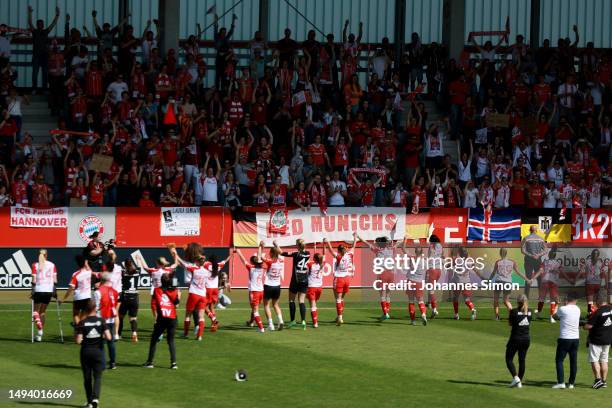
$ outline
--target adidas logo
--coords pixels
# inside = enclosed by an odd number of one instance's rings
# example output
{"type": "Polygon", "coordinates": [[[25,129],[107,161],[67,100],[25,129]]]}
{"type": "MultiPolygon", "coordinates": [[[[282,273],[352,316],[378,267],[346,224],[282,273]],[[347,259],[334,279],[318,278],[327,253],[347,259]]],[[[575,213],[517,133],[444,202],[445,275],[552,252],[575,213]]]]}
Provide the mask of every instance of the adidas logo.
{"type": "Polygon", "coordinates": [[[612,326],[612,321],[610,317],[608,317],[604,323],[603,325],[604,327],[608,327],[612,326]]]}
{"type": "Polygon", "coordinates": [[[88,333],[86,337],[90,339],[99,338],[101,337],[100,333],[94,328],[88,333]]]}
{"type": "Polygon", "coordinates": [[[18,251],[13,253],[9,259],[3,262],[0,266],[0,289],[23,289],[31,287],[32,283],[31,267],[21,249],[18,251]]]}
{"type": "Polygon", "coordinates": [[[530,325],[529,321],[527,317],[524,317],[518,324],[518,326],[528,326],[530,325]]]}

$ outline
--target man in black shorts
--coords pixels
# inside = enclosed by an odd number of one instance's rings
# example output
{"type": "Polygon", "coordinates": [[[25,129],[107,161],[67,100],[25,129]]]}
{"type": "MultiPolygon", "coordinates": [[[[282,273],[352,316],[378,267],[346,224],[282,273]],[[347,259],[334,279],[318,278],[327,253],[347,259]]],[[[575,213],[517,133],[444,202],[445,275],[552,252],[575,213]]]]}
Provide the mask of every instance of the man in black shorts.
{"type": "Polygon", "coordinates": [[[131,338],[133,342],[138,342],[137,331],[137,317],[139,306],[139,302],[138,285],[140,270],[132,260],[131,258],[127,258],[123,263],[122,280],[122,291],[120,297],[119,320],[119,325],[118,334],[121,336],[124,318],[126,314],[128,315],[132,334],[131,338]]]}
{"type": "Polygon", "coordinates": [[[290,328],[296,325],[295,318],[296,312],[295,299],[298,298],[302,328],[306,330],[306,323],[305,319],[306,313],[305,298],[308,287],[308,262],[310,258],[310,253],[305,250],[305,244],[303,238],[296,241],[297,252],[290,253],[286,252],[281,253],[282,257],[293,257],[293,263],[292,274],[289,289],[290,322],[288,326],[290,328]]]}

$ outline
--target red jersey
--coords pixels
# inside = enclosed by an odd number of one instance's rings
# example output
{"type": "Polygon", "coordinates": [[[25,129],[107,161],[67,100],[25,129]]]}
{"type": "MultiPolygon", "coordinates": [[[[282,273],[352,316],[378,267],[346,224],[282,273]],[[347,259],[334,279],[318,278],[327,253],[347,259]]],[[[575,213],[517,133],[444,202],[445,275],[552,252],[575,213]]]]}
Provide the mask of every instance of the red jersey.
{"type": "Polygon", "coordinates": [[[102,180],[98,180],[97,182],[92,184],[90,188],[90,202],[99,206],[103,205],[104,192],[105,188],[104,183],[102,180]]]}
{"type": "Polygon", "coordinates": [[[286,185],[281,185],[278,189],[274,188],[272,188],[272,206],[282,206],[280,207],[286,206],[286,185]]]}
{"type": "Polygon", "coordinates": [[[375,188],[373,184],[368,185],[364,183],[360,186],[360,190],[362,193],[362,205],[365,206],[369,206],[373,205],[375,188]]]}
{"type": "Polygon", "coordinates": [[[349,161],[349,152],[348,145],[344,144],[337,144],[335,148],[334,161],[334,166],[344,166],[348,165],[349,161]]]}
{"type": "Polygon", "coordinates": [[[316,144],[312,143],[314,144],[309,145],[307,149],[308,153],[311,155],[313,164],[317,166],[321,166],[325,165],[325,147],[321,144],[316,144]]]}
{"type": "Polygon", "coordinates": [[[102,71],[96,70],[91,70],[86,73],[86,84],[85,91],[88,96],[92,96],[97,97],[102,96],[103,92],[103,75],[102,71]]]}
{"type": "Polygon", "coordinates": [[[514,181],[510,190],[510,205],[516,206],[521,205],[525,205],[525,192],[524,187],[527,187],[527,180],[519,179],[514,181]]]}
{"type": "Polygon", "coordinates": [[[528,208],[543,208],[543,201],[544,187],[540,184],[535,184],[537,185],[530,186],[528,190],[528,200],[527,204],[528,208]]]}
{"type": "Polygon", "coordinates": [[[117,291],[111,286],[102,285],[97,291],[95,295],[98,306],[98,310],[101,318],[106,319],[111,319],[117,316],[116,306],[118,299],[118,295],[117,291]]]}
{"type": "Polygon", "coordinates": [[[414,186],[412,190],[413,194],[413,195],[418,196],[419,202],[419,207],[427,207],[427,192],[425,188],[423,187],[419,188],[418,186],[414,186]]]}
{"type": "Polygon", "coordinates": [[[44,208],[49,207],[49,203],[48,196],[50,191],[49,187],[45,184],[41,184],[35,183],[32,187],[32,207],[39,208],[44,208]]]}
{"type": "Polygon", "coordinates": [[[308,202],[308,193],[305,191],[298,192],[300,191],[295,190],[292,195],[295,202],[300,204],[304,206],[306,206],[308,202]]]}
{"type": "Polygon", "coordinates": [[[27,183],[24,181],[16,181],[12,186],[12,195],[15,200],[15,204],[23,206],[28,206],[29,201],[28,200],[27,187],[27,183]]]}
{"type": "Polygon", "coordinates": [[[545,83],[543,84],[538,84],[534,85],[533,90],[537,97],[539,104],[546,103],[550,100],[551,96],[551,90],[549,85],[545,83]]]}
{"type": "Polygon", "coordinates": [[[158,318],[163,318],[176,319],[176,306],[178,303],[178,293],[176,289],[172,290],[167,290],[165,291],[160,287],[154,289],[153,298],[153,305],[157,312],[158,318]]]}

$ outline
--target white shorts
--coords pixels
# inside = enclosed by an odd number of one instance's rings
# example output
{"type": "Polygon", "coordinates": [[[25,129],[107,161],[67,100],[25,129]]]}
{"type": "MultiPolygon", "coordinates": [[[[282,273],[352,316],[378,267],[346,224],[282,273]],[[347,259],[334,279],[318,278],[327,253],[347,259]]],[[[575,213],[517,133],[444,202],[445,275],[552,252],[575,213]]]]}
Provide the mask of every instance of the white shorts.
{"type": "Polygon", "coordinates": [[[610,345],[601,345],[589,344],[589,363],[608,363],[610,345]]]}

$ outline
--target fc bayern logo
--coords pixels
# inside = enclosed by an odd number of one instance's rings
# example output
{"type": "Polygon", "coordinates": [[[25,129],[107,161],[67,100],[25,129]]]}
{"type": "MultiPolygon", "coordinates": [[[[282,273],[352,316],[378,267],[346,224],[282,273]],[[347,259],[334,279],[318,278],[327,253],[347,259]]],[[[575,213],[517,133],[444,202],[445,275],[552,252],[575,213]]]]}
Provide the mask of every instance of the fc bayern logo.
{"type": "Polygon", "coordinates": [[[104,225],[102,221],[98,216],[91,215],[82,219],[79,224],[78,230],[80,238],[85,242],[89,242],[91,234],[97,232],[102,236],[104,232],[104,225]]]}

